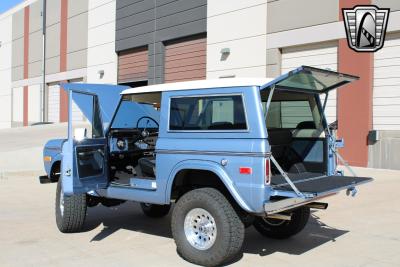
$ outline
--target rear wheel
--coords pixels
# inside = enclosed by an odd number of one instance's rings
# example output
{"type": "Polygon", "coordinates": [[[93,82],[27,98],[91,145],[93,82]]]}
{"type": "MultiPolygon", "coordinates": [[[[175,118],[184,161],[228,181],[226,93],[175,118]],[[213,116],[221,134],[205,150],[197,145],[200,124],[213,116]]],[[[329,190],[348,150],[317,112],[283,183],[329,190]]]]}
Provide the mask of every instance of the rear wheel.
{"type": "Polygon", "coordinates": [[[193,263],[204,266],[218,266],[230,260],[240,251],[244,237],[244,226],[241,220],[233,208],[224,196],[218,190],[211,188],[203,188],[190,191],[181,197],[173,209],[171,226],[178,253],[186,260],[193,263]]]}
{"type": "Polygon", "coordinates": [[[142,203],[140,204],[143,212],[146,216],[153,218],[160,218],[165,216],[168,215],[170,209],[170,205],[160,205],[144,203],[142,203]]]}
{"type": "Polygon", "coordinates": [[[80,232],[83,227],[86,215],[87,205],[86,198],[86,194],[76,194],[69,196],[64,195],[62,188],[62,179],[59,179],[57,186],[56,197],[56,208],[55,206],[56,223],[59,230],[64,233],[80,232]]]}
{"type": "Polygon", "coordinates": [[[310,215],[310,208],[306,207],[300,207],[288,213],[291,215],[291,220],[285,220],[275,219],[263,217],[257,217],[253,224],[256,230],[263,235],[267,237],[278,239],[285,239],[290,237],[298,233],[303,230],[307,223],[309,219],[310,215]]]}

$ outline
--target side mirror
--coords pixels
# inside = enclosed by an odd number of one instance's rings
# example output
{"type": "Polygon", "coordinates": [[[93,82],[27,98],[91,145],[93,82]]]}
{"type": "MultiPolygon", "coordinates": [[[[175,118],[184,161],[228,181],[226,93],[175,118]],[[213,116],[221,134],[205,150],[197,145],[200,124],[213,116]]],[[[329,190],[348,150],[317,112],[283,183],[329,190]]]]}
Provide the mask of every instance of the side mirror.
{"type": "Polygon", "coordinates": [[[87,129],[85,128],[77,128],[75,129],[74,130],[74,139],[79,142],[80,141],[81,141],[87,138],[87,129]]]}

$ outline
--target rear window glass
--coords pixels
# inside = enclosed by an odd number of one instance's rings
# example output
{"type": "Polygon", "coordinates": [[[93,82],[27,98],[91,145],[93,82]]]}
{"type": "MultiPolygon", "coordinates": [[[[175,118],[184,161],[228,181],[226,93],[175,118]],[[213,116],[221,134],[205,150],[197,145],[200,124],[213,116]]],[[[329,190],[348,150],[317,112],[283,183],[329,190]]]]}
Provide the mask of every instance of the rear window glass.
{"type": "Polygon", "coordinates": [[[309,122],[313,122],[314,120],[312,112],[309,101],[272,101],[270,105],[269,113],[267,117],[267,128],[296,128],[300,123],[309,122]]]}
{"type": "Polygon", "coordinates": [[[171,99],[169,125],[169,130],[213,131],[224,130],[246,130],[247,126],[242,96],[240,95],[221,95],[217,96],[186,97],[172,98],[171,99]]]}

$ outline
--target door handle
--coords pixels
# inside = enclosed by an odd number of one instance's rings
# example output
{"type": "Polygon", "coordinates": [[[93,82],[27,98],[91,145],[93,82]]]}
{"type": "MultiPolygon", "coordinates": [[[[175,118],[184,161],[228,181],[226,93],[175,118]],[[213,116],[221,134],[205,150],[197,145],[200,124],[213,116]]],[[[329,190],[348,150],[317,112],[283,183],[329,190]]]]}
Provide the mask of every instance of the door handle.
{"type": "Polygon", "coordinates": [[[65,176],[71,176],[71,169],[69,169],[65,171],[65,176]]]}

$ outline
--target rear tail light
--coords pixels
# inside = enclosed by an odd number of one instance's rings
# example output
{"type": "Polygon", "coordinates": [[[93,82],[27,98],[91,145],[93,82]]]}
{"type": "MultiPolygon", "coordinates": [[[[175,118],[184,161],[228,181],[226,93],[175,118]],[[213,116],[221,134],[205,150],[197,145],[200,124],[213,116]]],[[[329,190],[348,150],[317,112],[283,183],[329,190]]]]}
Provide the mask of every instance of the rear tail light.
{"type": "Polygon", "coordinates": [[[266,158],[265,163],[265,184],[270,184],[271,172],[270,163],[270,159],[268,158],[266,158]]]}

